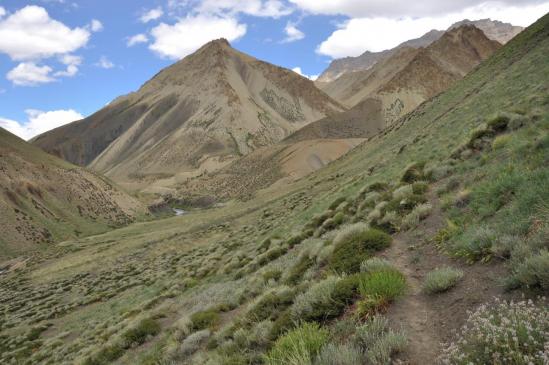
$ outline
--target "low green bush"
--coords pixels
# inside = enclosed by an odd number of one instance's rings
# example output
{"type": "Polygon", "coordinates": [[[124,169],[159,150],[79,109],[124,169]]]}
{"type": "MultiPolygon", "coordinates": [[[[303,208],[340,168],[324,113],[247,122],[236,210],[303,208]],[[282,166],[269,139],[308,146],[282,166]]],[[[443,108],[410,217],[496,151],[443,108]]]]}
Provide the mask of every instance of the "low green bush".
{"type": "Polygon", "coordinates": [[[382,271],[386,270],[390,270],[394,269],[392,265],[386,260],[381,258],[375,257],[373,257],[362,262],[360,267],[360,271],[363,273],[370,273],[382,271]]]}
{"type": "Polygon", "coordinates": [[[320,328],[319,324],[309,323],[304,323],[299,327],[289,332],[277,340],[273,347],[265,357],[265,363],[268,365],[300,365],[311,364],[321,349],[327,341],[329,335],[327,330],[320,328]]]}
{"type": "Polygon", "coordinates": [[[344,228],[338,233],[334,239],[334,250],[329,261],[329,268],[338,273],[357,273],[360,269],[360,264],[374,252],[380,250],[389,246],[391,242],[391,237],[387,234],[378,230],[369,228],[366,224],[358,223],[344,228]]]}
{"type": "Polygon", "coordinates": [[[547,335],[549,331],[549,308],[543,299],[537,304],[532,301],[509,302],[497,300],[493,305],[482,305],[475,311],[470,314],[465,324],[460,331],[456,340],[445,347],[439,359],[440,364],[512,364],[516,365],[547,364],[547,335]]]}
{"type": "Polygon", "coordinates": [[[124,354],[125,350],[121,345],[117,344],[113,344],[102,348],[99,352],[83,361],[83,365],[103,365],[110,364],[114,361],[118,359],[124,354]]]}
{"type": "Polygon", "coordinates": [[[129,329],[123,333],[122,338],[127,346],[139,345],[145,342],[148,336],[154,336],[159,333],[161,328],[159,323],[155,320],[151,318],[141,320],[135,327],[129,329]]]}
{"type": "Polygon", "coordinates": [[[411,164],[406,167],[403,174],[401,178],[401,181],[405,183],[413,183],[417,181],[424,180],[424,169],[425,163],[423,162],[416,162],[411,164]]]}
{"type": "Polygon", "coordinates": [[[357,327],[353,337],[353,341],[358,347],[362,349],[367,360],[362,363],[375,364],[390,364],[392,355],[403,350],[406,344],[406,337],[402,332],[390,330],[388,319],[378,315],[369,319],[363,324],[357,327]]]}
{"type": "Polygon", "coordinates": [[[508,126],[508,124],[510,120],[510,116],[506,113],[500,113],[495,116],[489,120],[488,119],[487,126],[492,130],[498,132],[504,131],[508,126]]]}
{"type": "Polygon", "coordinates": [[[219,312],[212,310],[207,310],[205,311],[200,311],[192,314],[190,318],[191,322],[191,328],[193,331],[197,331],[205,329],[214,327],[219,321],[219,312]]]}
{"type": "Polygon", "coordinates": [[[303,275],[307,270],[309,268],[314,264],[314,260],[309,257],[309,255],[304,255],[299,258],[298,262],[290,269],[285,282],[290,285],[297,285],[301,279],[303,275]]]}
{"type": "Polygon", "coordinates": [[[534,254],[526,258],[524,261],[517,265],[512,276],[519,282],[521,286],[526,286],[532,288],[538,288],[549,292],[549,250],[542,250],[538,254],[534,254]]]}
{"type": "Polygon", "coordinates": [[[335,199],[330,205],[328,209],[330,210],[334,210],[342,203],[346,201],[346,198],[344,197],[340,197],[336,199],[335,199]]]}
{"type": "Polygon", "coordinates": [[[292,304],[296,293],[288,287],[282,287],[277,289],[269,291],[257,299],[246,315],[246,319],[251,322],[259,322],[268,319],[274,319],[278,317],[281,312],[282,312],[292,304]]]}
{"type": "Polygon", "coordinates": [[[423,285],[423,290],[429,294],[440,293],[448,290],[456,285],[463,276],[463,272],[460,270],[448,267],[443,267],[445,268],[436,269],[427,273],[423,285]]]}
{"type": "Polygon", "coordinates": [[[364,357],[361,349],[353,344],[337,344],[329,343],[323,347],[313,365],[360,365],[364,364],[364,357]]]}

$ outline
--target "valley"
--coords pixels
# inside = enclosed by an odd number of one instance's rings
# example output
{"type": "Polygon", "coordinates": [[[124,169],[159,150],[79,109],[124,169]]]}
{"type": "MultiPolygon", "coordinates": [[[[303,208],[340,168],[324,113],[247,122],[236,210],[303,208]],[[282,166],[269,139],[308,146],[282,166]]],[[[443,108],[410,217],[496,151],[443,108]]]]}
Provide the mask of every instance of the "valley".
{"type": "Polygon", "coordinates": [[[335,76],[337,69],[315,83],[290,71],[252,58],[234,49],[224,40],[216,40],[156,75],[138,91],[117,99],[90,117],[42,134],[27,143],[0,129],[0,182],[3,189],[0,247],[4,262],[0,268],[0,364],[265,364],[269,365],[450,364],[545,364],[548,358],[549,214],[549,14],[532,25],[508,38],[500,34],[501,44],[467,22],[444,33],[428,33],[417,47],[406,46],[362,69],[335,76]],[[34,218],[32,227],[47,227],[54,237],[39,249],[15,233],[20,222],[11,216],[15,208],[34,218]],[[403,109],[388,118],[386,110],[398,100],[407,100],[403,109]],[[509,348],[512,335],[520,336],[521,346],[509,348]],[[191,89],[205,73],[200,94],[191,89]],[[43,213],[45,205],[54,217],[43,213]]]}

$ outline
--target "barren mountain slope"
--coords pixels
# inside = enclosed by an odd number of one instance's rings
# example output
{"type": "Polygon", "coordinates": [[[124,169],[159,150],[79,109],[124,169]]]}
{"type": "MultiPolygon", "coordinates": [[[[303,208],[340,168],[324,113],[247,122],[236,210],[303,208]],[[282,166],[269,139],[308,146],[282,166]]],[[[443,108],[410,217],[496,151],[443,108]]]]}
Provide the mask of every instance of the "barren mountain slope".
{"type": "Polygon", "coordinates": [[[76,167],[44,152],[0,128],[0,229],[2,233],[0,240],[0,257],[5,257],[40,248],[40,244],[51,243],[57,240],[70,238],[84,234],[98,233],[110,227],[123,225],[133,221],[136,216],[145,214],[145,208],[136,200],[119,190],[108,181],[84,169],[76,167]]]}
{"type": "Polygon", "coordinates": [[[350,104],[356,103],[351,109],[333,117],[328,117],[306,126],[287,138],[285,142],[294,142],[306,139],[329,138],[364,138],[374,135],[425,101],[445,90],[497,50],[501,45],[495,41],[489,40],[482,31],[470,24],[448,31],[438,40],[427,47],[418,50],[409,48],[402,49],[391,57],[375,65],[371,70],[353,73],[341,77],[342,81],[353,79],[352,83],[346,87],[339,79],[332,83],[338,87],[331,88],[332,96],[350,104]]]}
{"type": "MultiPolygon", "coordinates": [[[[405,42],[393,49],[380,52],[371,52],[367,51],[357,57],[349,57],[333,60],[330,65],[319,77],[316,84],[322,89],[328,86],[327,84],[348,73],[359,71],[367,70],[377,63],[393,55],[394,52],[404,47],[410,47],[415,48],[426,47],[433,42],[439,39],[444,33],[444,31],[432,30],[421,37],[405,42]]],[[[503,45],[523,30],[524,28],[495,20],[487,19],[477,20],[473,21],[466,19],[450,26],[448,30],[465,25],[474,25],[483,31],[489,39],[496,40],[503,45]]]]}
{"type": "Polygon", "coordinates": [[[136,92],[117,99],[113,103],[86,119],[57,129],[40,136],[34,140],[35,144],[72,162],[90,166],[130,188],[139,189],[160,178],[168,178],[176,175],[191,176],[205,170],[211,171],[220,168],[239,156],[247,154],[259,147],[271,145],[310,122],[345,109],[315,87],[311,81],[288,70],[263,62],[232,49],[226,40],[216,40],[207,44],[192,55],[163,70],[136,92]]]}

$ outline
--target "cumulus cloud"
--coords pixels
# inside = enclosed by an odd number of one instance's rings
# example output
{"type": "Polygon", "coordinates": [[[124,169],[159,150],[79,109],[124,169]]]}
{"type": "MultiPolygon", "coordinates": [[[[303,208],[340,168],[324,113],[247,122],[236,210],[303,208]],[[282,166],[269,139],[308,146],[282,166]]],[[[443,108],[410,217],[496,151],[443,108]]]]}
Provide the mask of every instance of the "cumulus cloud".
{"type": "Polygon", "coordinates": [[[179,59],[195,51],[201,46],[211,40],[224,37],[231,42],[240,38],[245,34],[247,29],[245,24],[240,24],[237,19],[210,15],[196,15],[183,18],[173,25],[162,23],[152,29],[151,34],[154,39],[153,43],[148,47],[163,58],[175,59],[179,59]]]}
{"type": "Polygon", "coordinates": [[[536,20],[543,14],[549,13],[549,4],[547,0],[544,4],[525,6],[510,6],[500,3],[489,2],[463,9],[461,11],[439,16],[428,16],[416,18],[408,17],[367,17],[351,19],[345,22],[316,48],[318,53],[335,58],[350,56],[357,56],[367,50],[374,52],[392,48],[407,40],[419,37],[433,29],[445,30],[452,24],[463,19],[475,20],[489,18],[511,23],[515,25],[528,26],[536,20]]]}
{"type": "Polygon", "coordinates": [[[313,81],[317,79],[319,75],[307,75],[303,73],[301,67],[295,67],[291,70],[298,74],[307,78],[308,78],[313,81]]]}
{"type": "Polygon", "coordinates": [[[57,110],[44,112],[39,110],[29,109],[25,111],[27,115],[27,121],[22,123],[8,119],[0,118],[0,126],[23,139],[28,140],[35,136],[50,130],[61,126],[84,118],[81,114],[72,109],[64,110],[57,110]]]}
{"type": "Polygon", "coordinates": [[[290,22],[288,22],[284,30],[286,34],[286,38],[282,41],[285,43],[293,42],[305,38],[305,34],[300,30],[298,29],[294,23],[290,22]]]}
{"type": "Polygon", "coordinates": [[[90,24],[90,28],[92,32],[98,32],[103,30],[104,29],[103,25],[99,20],[95,19],[93,19],[90,24]]]}
{"type": "Polygon", "coordinates": [[[55,79],[49,74],[53,71],[51,67],[45,65],[41,67],[33,62],[23,62],[18,65],[13,69],[7,73],[6,77],[10,81],[16,85],[21,86],[34,86],[55,81],[55,79]]]}
{"type": "Polygon", "coordinates": [[[127,46],[130,47],[142,43],[146,43],[148,42],[148,38],[145,34],[141,33],[139,34],[137,34],[128,38],[127,42],[127,46]]]}
{"type": "MultiPolygon", "coordinates": [[[[442,15],[454,12],[459,12],[466,8],[475,6],[479,4],[479,0],[454,0],[450,1],[432,0],[413,1],[407,0],[332,0],[328,1],[310,0],[288,0],[301,9],[314,14],[322,14],[333,15],[340,14],[355,18],[364,17],[382,17],[397,18],[403,16],[418,17],[442,15]]],[[[546,0],[488,0],[480,3],[489,3],[498,4],[504,6],[511,6],[519,4],[522,6],[529,5],[537,5],[546,2],[546,0]]]]}
{"type": "Polygon", "coordinates": [[[54,74],[54,76],[61,77],[71,77],[75,76],[78,72],[78,67],[82,62],[82,57],[73,55],[64,55],[60,57],[60,62],[67,66],[66,70],[64,71],[59,71],[54,74]]]}
{"type": "Polygon", "coordinates": [[[99,60],[95,65],[98,67],[105,69],[110,69],[115,67],[114,63],[109,60],[106,56],[101,56],[99,60]]]}
{"type": "Polygon", "coordinates": [[[236,14],[240,13],[260,17],[269,17],[278,18],[290,14],[293,10],[285,5],[281,0],[268,0],[264,1],[260,0],[249,0],[245,1],[239,0],[199,0],[196,9],[199,13],[222,14],[236,14]]]}
{"type": "Polygon", "coordinates": [[[6,14],[6,10],[2,7],[0,5],[0,18],[4,16],[6,14]]]}
{"type": "Polygon", "coordinates": [[[36,60],[62,54],[70,53],[86,45],[90,36],[90,32],[83,28],[76,28],[72,29],[60,22],[50,18],[47,12],[44,8],[37,6],[27,6],[0,20],[0,53],[4,53],[11,57],[14,61],[23,61],[36,60]]]}
{"type": "Polygon", "coordinates": [[[147,23],[151,21],[156,20],[163,16],[164,13],[161,7],[157,7],[157,8],[147,11],[138,19],[143,23],[147,23]]]}

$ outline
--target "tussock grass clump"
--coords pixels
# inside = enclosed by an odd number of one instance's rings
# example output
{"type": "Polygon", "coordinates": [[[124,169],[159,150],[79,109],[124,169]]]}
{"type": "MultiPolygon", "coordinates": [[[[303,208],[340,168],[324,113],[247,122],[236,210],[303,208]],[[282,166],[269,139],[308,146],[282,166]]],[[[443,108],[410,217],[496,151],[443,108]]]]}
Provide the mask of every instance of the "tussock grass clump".
{"type": "Polygon", "coordinates": [[[359,347],[352,344],[337,344],[329,343],[323,347],[316,360],[313,365],[360,365],[364,364],[363,354],[361,349],[359,347]]]}
{"type": "Polygon", "coordinates": [[[192,314],[190,318],[191,322],[191,330],[197,331],[209,328],[213,328],[219,321],[219,313],[214,310],[207,310],[198,312],[192,314]]]}
{"type": "Polygon", "coordinates": [[[423,162],[414,162],[409,165],[405,168],[404,172],[401,178],[401,181],[405,183],[412,183],[417,181],[424,180],[424,169],[425,163],[423,162]]]}
{"type": "Polygon", "coordinates": [[[356,328],[354,337],[354,341],[365,353],[368,363],[375,364],[391,364],[391,356],[403,350],[406,344],[406,336],[401,332],[391,330],[387,319],[378,315],[369,319],[363,324],[356,328]]]}
{"type": "Polygon", "coordinates": [[[297,263],[290,269],[286,278],[285,283],[291,285],[297,285],[303,276],[306,271],[314,264],[314,260],[309,257],[309,255],[302,255],[299,259],[297,263]]]}
{"type": "Polygon", "coordinates": [[[271,350],[264,358],[266,365],[298,365],[311,364],[321,349],[327,341],[329,335],[327,330],[320,328],[319,324],[309,323],[304,323],[299,327],[289,332],[277,340],[271,350]]]}
{"type": "Polygon", "coordinates": [[[352,277],[343,279],[335,276],[331,276],[322,281],[314,284],[305,292],[297,296],[291,308],[292,318],[297,321],[301,320],[308,321],[321,321],[338,316],[342,313],[345,307],[351,300],[354,296],[357,285],[356,278],[352,277]]]}
{"type": "Polygon", "coordinates": [[[364,298],[358,302],[357,313],[358,317],[368,317],[377,312],[384,310],[390,303],[403,294],[406,288],[406,281],[404,275],[395,269],[372,272],[373,273],[361,276],[358,287],[360,295],[364,298]]]}
{"type": "Polygon", "coordinates": [[[278,317],[280,313],[292,304],[295,296],[295,291],[286,286],[284,286],[268,291],[251,304],[251,306],[246,315],[246,319],[251,322],[259,322],[268,319],[274,319],[278,317]]]}
{"type": "Polygon", "coordinates": [[[334,239],[333,243],[335,247],[329,262],[329,266],[333,271],[341,273],[354,273],[360,271],[360,264],[374,252],[380,250],[389,246],[391,242],[391,236],[378,230],[369,228],[366,224],[358,223],[343,228],[338,233],[334,239]]]}
{"type": "Polygon", "coordinates": [[[491,305],[481,305],[476,311],[472,312],[459,333],[456,341],[446,345],[439,360],[442,364],[490,364],[494,363],[524,365],[535,364],[546,364],[548,359],[547,341],[549,330],[549,308],[544,301],[536,304],[532,301],[509,302],[497,300],[491,305]]]}
{"type": "Polygon", "coordinates": [[[402,225],[401,225],[403,229],[410,229],[416,227],[420,222],[422,220],[428,217],[432,210],[432,206],[429,202],[424,204],[421,204],[417,206],[407,215],[402,219],[402,225]]]}
{"type": "Polygon", "coordinates": [[[456,285],[463,276],[463,271],[449,267],[443,267],[445,268],[436,269],[428,273],[425,278],[423,285],[423,290],[429,294],[440,293],[448,290],[456,285]]]}
{"type": "Polygon", "coordinates": [[[384,259],[376,257],[374,257],[369,259],[362,262],[360,267],[360,271],[363,273],[370,273],[393,269],[393,267],[390,262],[384,259]]]}
{"type": "Polygon", "coordinates": [[[151,318],[147,318],[142,320],[134,327],[130,329],[123,333],[122,338],[125,342],[128,347],[139,345],[145,342],[149,336],[154,336],[159,333],[161,328],[159,323],[155,320],[151,318]]]}
{"type": "Polygon", "coordinates": [[[516,280],[519,284],[532,288],[539,288],[545,291],[549,291],[549,251],[544,249],[537,254],[534,254],[528,257],[521,263],[516,266],[512,278],[516,280]]]}

